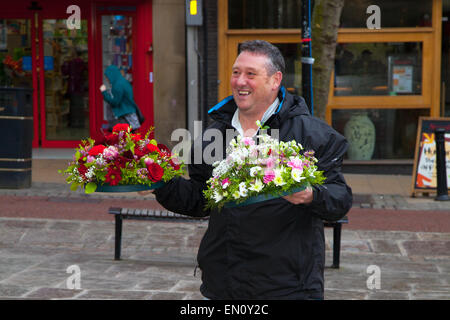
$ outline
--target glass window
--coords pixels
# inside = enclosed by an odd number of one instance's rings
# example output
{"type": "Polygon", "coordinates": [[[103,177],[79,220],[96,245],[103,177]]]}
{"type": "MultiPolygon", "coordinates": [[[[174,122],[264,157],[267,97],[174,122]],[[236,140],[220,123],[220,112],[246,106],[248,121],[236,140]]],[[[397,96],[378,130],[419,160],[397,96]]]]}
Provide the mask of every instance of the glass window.
{"type": "Polygon", "coordinates": [[[68,30],[65,19],[44,19],[43,23],[44,55],[45,97],[46,121],[46,139],[51,140],[79,140],[89,136],[89,97],[87,20],[81,19],[81,29],[68,30]]]}
{"type": "Polygon", "coordinates": [[[132,83],[132,62],[133,40],[132,34],[133,24],[132,17],[125,15],[102,15],[102,48],[103,74],[107,67],[111,65],[115,65],[119,68],[126,79],[132,83]]]}
{"type": "Polygon", "coordinates": [[[339,43],[336,49],[335,68],[334,91],[334,96],[367,96],[390,95],[422,95],[422,42],[385,42],[383,43],[339,43]]]}
{"type": "Polygon", "coordinates": [[[301,0],[228,0],[228,15],[229,29],[271,29],[294,28],[300,28],[301,0]]]}
{"type": "Polygon", "coordinates": [[[373,13],[366,14],[367,8],[371,5],[377,5],[380,9],[381,28],[404,27],[431,27],[432,21],[432,0],[353,0],[351,1],[346,1],[342,11],[340,28],[367,28],[367,20],[373,13]]]}
{"type": "Polygon", "coordinates": [[[31,22],[27,19],[0,19],[0,86],[8,86],[32,88],[31,48],[31,34],[30,30],[31,22]]]}
{"type": "Polygon", "coordinates": [[[392,159],[413,159],[415,147],[418,121],[419,116],[429,116],[429,109],[364,109],[358,110],[342,109],[332,111],[332,125],[335,129],[346,137],[349,143],[349,148],[346,155],[346,159],[353,160],[392,159]]]}

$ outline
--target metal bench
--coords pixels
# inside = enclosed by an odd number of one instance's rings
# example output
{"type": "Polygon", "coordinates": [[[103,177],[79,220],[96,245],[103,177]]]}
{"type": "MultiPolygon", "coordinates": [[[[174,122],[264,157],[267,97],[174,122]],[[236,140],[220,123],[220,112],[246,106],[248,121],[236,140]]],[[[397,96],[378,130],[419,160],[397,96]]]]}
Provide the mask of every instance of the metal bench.
{"type": "MultiPolygon", "coordinates": [[[[134,209],[127,208],[111,207],[108,211],[109,214],[113,214],[115,217],[115,247],[114,260],[120,260],[121,252],[122,230],[122,221],[125,219],[141,220],[178,221],[204,221],[209,219],[209,217],[191,217],[179,214],[164,210],[144,209],[134,209]]],[[[338,221],[332,222],[324,221],[324,227],[333,227],[333,261],[332,268],[339,268],[340,258],[341,229],[343,223],[348,223],[348,217],[346,216],[338,221]]]]}
{"type": "Polygon", "coordinates": [[[203,221],[209,219],[208,217],[191,217],[179,214],[164,210],[145,209],[125,208],[111,207],[108,211],[109,214],[113,214],[115,217],[115,247],[114,260],[120,260],[121,252],[122,230],[122,221],[125,219],[142,220],[175,221],[203,221]]]}
{"type": "Polygon", "coordinates": [[[334,222],[324,221],[324,227],[332,227],[333,229],[333,262],[331,266],[331,268],[339,268],[340,262],[340,254],[341,234],[342,224],[344,223],[348,223],[348,218],[349,217],[345,216],[343,218],[339,220],[334,222]]]}

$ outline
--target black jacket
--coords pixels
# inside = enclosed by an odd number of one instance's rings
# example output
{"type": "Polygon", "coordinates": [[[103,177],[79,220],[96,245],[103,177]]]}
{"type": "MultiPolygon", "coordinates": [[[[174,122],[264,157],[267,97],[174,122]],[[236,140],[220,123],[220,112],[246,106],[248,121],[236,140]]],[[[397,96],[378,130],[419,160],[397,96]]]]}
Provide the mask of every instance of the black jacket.
{"type": "MultiPolygon", "coordinates": [[[[324,292],[324,271],[325,249],[323,220],[338,220],[346,214],[352,205],[352,193],[341,173],[340,169],[347,144],[345,138],[322,121],[311,116],[303,98],[289,94],[282,88],[279,93],[281,107],[277,111],[266,123],[271,128],[279,129],[280,140],[289,141],[293,139],[302,144],[305,150],[314,150],[318,163],[318,169],[323,170],[327,179],[325,184],[314,188],[314,201],[308,205],[294,205],[282,198],[262,202],[243,207],[231,208],[224,208],[220,211],[204,211],[204,200],[202,192],[206,187],[206,180],[211,177],[212,167],[204,163],[189,165],[190,180],[180,178],[174,179],[165,186],[155,191],[156,199],[168,210],[191,216],[203,216],[210,215],[209,224],[200,245],[197,258],[199,266],[202,271],[202,284],[200,289],[203,295],[212,299],[322,299],[324,292]]],[[[233,99],[229,97],[210,110],[210,115],[214,121],[209,128],[216,128],[225,134],[225,129],[232,129],[231,120],[237,107],[233,99]]],[[[201,144],[202,150],[211,142],[207,141],[201,144]]]]}

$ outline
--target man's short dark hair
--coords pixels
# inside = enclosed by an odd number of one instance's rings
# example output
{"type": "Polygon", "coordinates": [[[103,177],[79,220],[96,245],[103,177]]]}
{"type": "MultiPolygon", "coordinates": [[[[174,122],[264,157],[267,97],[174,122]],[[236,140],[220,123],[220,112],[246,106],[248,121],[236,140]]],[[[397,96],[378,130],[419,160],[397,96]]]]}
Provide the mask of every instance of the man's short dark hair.
{"type": "Polygon", "coordinates": [[[250,52],[255,54],[264,55],[268,57],[270,61],[269,65],[267,67],[267,71],[268,75],[271,75],[278,71],[284,73],[285,69],[285,62],[283,57],[280,51],[277,47],[266,41],[262,40],[250,40],[242,43],[239,47],[239,54],[245,51],[250,52]]]}

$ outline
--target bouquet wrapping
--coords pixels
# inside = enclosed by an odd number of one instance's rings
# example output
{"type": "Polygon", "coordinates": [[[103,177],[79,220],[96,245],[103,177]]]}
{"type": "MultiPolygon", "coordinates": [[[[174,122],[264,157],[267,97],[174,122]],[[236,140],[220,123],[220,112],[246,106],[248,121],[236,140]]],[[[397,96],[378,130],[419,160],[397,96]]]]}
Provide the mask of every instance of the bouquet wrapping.
{"type": "Polygon", "coordinates": [[[66,170],[58,172],[65,174],[67,183],[71,184],[71,190],[75,191],[79,187],[84,187],[86,193],[91,193],[97,190],[105,192],[113,191],[124,191],[128,190],[122,186],[134,186],[134,191],[157,188],[172,178],[183,175],[183,166],[167,147],[159,144],[153,139],[149,138],[152,128],[142,137],[140,133],[131,133],[131,127],[126,124],[118,124],[112,128],[112,132],[105,135],[103,143],[98,144],[92,139],[82,140],[66,170]],[[115,190],[115,186],[120,187],[115,190]]]}
{"type": "Polygon", "coordinates": [[[295,141],[283,142],[273,138],[264,132],[254,138],[238,136],[231,141],[227,150],[227,155],[224,160],[213,163],[213,171],[212,176],[207,182],[207,189],[203,191],[206,201],[206,209],[241,206],[282,196],[302,190],[309,186],[323,184],[325,178],[322,171],[317,170],[316,164],[318,160],[314,157],[314,151],[304,151],[302,146],[295,141]]]}

